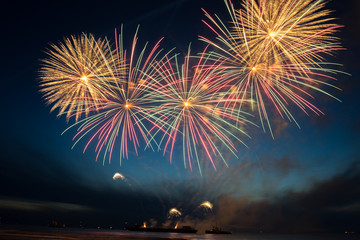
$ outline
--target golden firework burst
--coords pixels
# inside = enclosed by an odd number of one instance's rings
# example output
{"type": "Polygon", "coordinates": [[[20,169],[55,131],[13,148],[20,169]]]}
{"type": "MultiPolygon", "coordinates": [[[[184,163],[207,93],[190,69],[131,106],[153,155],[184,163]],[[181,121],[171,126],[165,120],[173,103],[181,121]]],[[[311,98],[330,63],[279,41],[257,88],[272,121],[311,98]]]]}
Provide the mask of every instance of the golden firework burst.
{"type": "Polygon", "coordinates": [[[64,38],[64,41],[58,44],[50,44],[51,48],[46,51],[47,58],[41,60],[42,66],[39,71],[40,75],[40,92],[42,92],[47,104],[53,104],[51,111],[59,108],[58,115],[65,114],[67,119],[75,115],[76,122],[82,114],[88,115],[89,111],[89,100],[93,103],[106,98],[105,94],[109,90],[117,75],[119,75],[111,69],[118,69],[113,65],[117,64],[116,58],[113,58],[108,43],[106,39],[96,39],[91,35],[85,35],[78,36],[72,36],[69,38],[64,38]]]}

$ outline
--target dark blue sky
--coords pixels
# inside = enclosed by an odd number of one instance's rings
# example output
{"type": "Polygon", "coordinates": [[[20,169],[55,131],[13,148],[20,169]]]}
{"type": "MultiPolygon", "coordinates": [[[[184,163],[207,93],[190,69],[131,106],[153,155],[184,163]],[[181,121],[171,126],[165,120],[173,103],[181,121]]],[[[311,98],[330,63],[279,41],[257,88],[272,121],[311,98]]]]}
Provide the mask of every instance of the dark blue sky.
{"type": "Polygon", "coordinates": [[[187,50],[188,43],[192,41],[192,48],[201,50],[204,44],[197,40],[198,36],[210,33],[201,21],[204,17],[201,8],[228,19],[223,1],[191,0],[159,1],[118,1],[102,3],[92,3],[87,1],[52,3],[7,3],[2,7],[1,68],[1,105],[2,113],[1,122],[0,215],[2,223],[41,224],[45,225],[53,218],[74,226],[83,221],[90,226],[123,226],[126,221],[131,224],[152,220],[162,225],[167,219],[167,211],[174,206],[185,212],[182,221],[204,228],[210,226],[215,215],[225,227],[240,231],[264,229],[277,232],[284,227],[289,231],[312,231],[321,229],[339,231],[359,229],[360,215],[360,160],[359,149],[360,145],[359,82],[359,40],[360,21],[356,11],[360,6],[356,0],[346,2],[334,0],[327,4],[328,8],[335,10],[333,14],[344,27],[339,34],[346,51],[337,52],[331,61],[343,64],[339,69],[353,76],[338,74],[336,83],[343,91],[330,90],[341,102],[319,94],[315,100],[316,104],[326,115],[320,117],[312,114],[308,117],[295,108],[293,112],[301,127],[297,128],[295,124],[281,121],[275,123],[276,139],[256,128],[248,129],[252,139],[245,140],[248,147],[238,146],[238,160],[229,155],[229,169],[221,165],[216,172],[204,163],[204,175],[200,176],[197,170],[184,169],[182,159],[175,157],[172,165],[161,153],[141,150],[138,157],[133,152],[120,168],[119,160],[115,156],[110,164],[96,161],[93,149],[82,154],[84,141],[71,150],[73,131],[60,135],[68,125],[64,117],[57,118],[55,113],[49,113],[50,107],[45,105],[38,87],[39,60],[45,57],[44,51],[49,43],[61,41],[63,37],[84,32],[113,39],[115,28],[124,24],[125,41],[128,46],[136,28],[140,23],[139,39],[141,45],[148,41],[153,44],[165,36],[162,46],[166,51],[174,47],[181,53],[187,50]],[[196,207],[205,199],[214,202],[214,214],[210,216],[196,207]],[[129,181],[112,181],[114,172],[121,172],[129,181]]]}

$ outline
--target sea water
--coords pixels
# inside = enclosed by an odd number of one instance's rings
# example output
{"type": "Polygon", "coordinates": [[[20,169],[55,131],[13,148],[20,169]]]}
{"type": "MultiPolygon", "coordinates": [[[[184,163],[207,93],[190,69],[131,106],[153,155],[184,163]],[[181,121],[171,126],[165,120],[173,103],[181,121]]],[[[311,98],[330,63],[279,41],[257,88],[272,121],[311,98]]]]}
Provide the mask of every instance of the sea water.
{"type": "Polygon", "coordinates": [[[225,234],[205,234],[201,233],[193,234],[180,233],[146,232],[140,232],[120,230],[98,229],[70,228],[54,228],[34,226],[14,226],[14,225],[6,227],[4,225],[0,225],[0,229],[13,229],[58,234],[78,234],[104,236],[104,239],[111,239],[108,235],[120,236],[126,239],[126,236],[133,237],[150,237],[192,240],[359,240],[358,235],[334,234],[311,235],[297,234],[288,235],[282,234],[247,234],[243,233],[225,234]]]}
{"type": "Polygon", "coordinates": [[[128,236],[147,237],[151,237],[168,238],[175,239],[198,240],[355,240],[355,237],[343,234],[327,234],[319,235],[291,234],[293,235],[285,234],[243,234],[239,233],[229,234],[202,234],[200,233],[194,234],[179,233],[145,232],[122,231],[112,230],[110,231],[106,230],[85,230],[92,234],[100,235],[102,234],[107,235],[128,236]]]}

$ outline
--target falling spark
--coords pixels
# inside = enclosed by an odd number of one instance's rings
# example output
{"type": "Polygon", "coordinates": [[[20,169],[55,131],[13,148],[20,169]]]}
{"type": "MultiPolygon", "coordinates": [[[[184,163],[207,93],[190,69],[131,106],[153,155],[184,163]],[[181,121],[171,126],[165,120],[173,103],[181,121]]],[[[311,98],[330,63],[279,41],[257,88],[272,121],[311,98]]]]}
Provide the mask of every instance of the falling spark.
{"type": "Polygon", "coordinates": [[[180,211],[175,208],[173,208],[169,210],[169,216],[173,217],[173,216],[177,217],[182,215],[180,211]]]}
{"type": "Polygon", "coordinates": [[[116,172],[113,176],[113,180],[116,180],[120,178],[120,179],[125,180],[126,178],[121,174],[117,172],[117,174],[116,172]]]}
{"type": "Polygon", "coordinates": [[[213,206],[213,204],[208,201],[204,201],[204,202],[200,204],[200,207],[208,208],[208,209],[212,210],[213,206]]]}

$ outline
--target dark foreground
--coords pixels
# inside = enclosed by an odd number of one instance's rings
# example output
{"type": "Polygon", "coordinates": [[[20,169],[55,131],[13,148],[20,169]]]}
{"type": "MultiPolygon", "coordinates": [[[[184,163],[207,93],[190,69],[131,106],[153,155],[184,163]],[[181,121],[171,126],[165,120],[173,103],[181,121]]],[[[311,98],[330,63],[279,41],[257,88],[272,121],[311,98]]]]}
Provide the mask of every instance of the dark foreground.
{"type": "Polygon", "coordinates": [[[325,235],[294,235],[244,234],[195,234],[173,233],[166,233],[136,232],[116,230],[96,229],[82,229],[60,228],[55,228],[31,226],[0,226],[0,240],[171,240],[249,240],[360,240],[359,236],[354,233],[331,235],[333,234],[325,235]]]}
{"type": "Polygon", "coordinates": [[[97,235],[90,232],[75,233],[49,232],[28,231],[22,230],[14,230],[0,229],[0,239],[3,240],[111,240],[167,240],[172,239],[183,240],[180,238],[164,238],[156,237],[134,236],[122,236],[109,234],[105,234],[97,235]]]}

